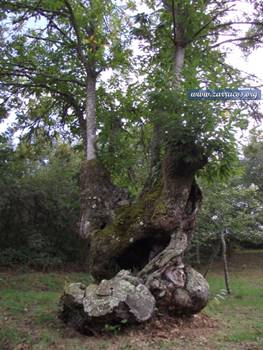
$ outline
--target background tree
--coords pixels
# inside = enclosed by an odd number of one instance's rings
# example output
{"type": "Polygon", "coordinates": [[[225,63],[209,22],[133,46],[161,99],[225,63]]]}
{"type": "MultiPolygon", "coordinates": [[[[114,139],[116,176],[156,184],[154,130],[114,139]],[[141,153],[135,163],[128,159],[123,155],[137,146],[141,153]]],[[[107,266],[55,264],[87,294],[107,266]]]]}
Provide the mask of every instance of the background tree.
{"type": "Polygon", "coordinates": [[[249,144],[244,147],[244,158],[243,162],[245,167],[245,180],[248,185],[255,185],[259,193],[262,193],[263,189],[263,176],[262,172],[263,168],[263,143],[262,130],[254,128],[250,133],[250,137],[249,144]]]}
{"type": "Polygon", "coordinates": [[[54,140],[51,146],[39,138],[35,144],[21,143],[14,150],[10,136],[1,135],[0,164],[1,171],[0,182],[1,195],[0,206],[0,242],[1,254],[0,263],[5,266],[20,265],[43,269],[61,267],[66,264],[79,264],[84,262],[83,245],[78,237],[77,224],[79,216],[79,168],[82,158],[79,152],[73,149],[68,145],[54,140]]]}
{"type": "Polygon", "coordinates": [[[259,158],[254,162],[255,150],[260,149],[261,139],[261,132],[252,131],[252,136],[249,144],[244,147],[244,157],[242,156],[237,165],[236,171],[227,182],[212,185],[202,180],[202,188],[204,195],[204,202],[198,220],[197,229],[197,233],[193,241],[192,249],[189,251],[192,261],[196,261],[196,247],[198,246],[200,250],[201,263],[206,263],[208,257],[212,254],[214,260],[220,251],[220,232],[225,229],[228,233],[226,236],[229,254],[235,248],[246,247],[244,248],[255,247],[260,248],[263,242],[262,221],[262,204],[260,188],[256,183],[260,180],[260,173],[253,170],[260,170],[263,161],[259,158]],[[247,151],[252,149],[251,153],[247,151]]]}

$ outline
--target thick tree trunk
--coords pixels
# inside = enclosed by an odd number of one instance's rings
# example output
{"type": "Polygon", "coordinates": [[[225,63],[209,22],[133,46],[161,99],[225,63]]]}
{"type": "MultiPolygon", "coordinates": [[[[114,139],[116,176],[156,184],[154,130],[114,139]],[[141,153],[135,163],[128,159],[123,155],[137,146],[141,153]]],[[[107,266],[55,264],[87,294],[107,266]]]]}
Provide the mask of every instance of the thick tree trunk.
{"type": "Polygon", "coordinates": [[[101,283],[87,287],[80,284],[73,284],[67,287],[61,301],[62,305],[61,318],[83,332],[90,332],[95,329],[102,329],[107,324],[115,324],[123,321],[131,323],[136,322],[143,322],[151,318],[156,307],[161,314],[178,315],[189,315],[197,313],[208,303],[208,284],[202,275],[184,263],[183,256],[194,234],[196,215],[202,199],[201,192],[195,180],[195,172],[204,166],[208,160],[204,157],[198,157],[199,151],[195,144],[178,144],[168,148],[162,164],[161,176],[156,184],[143,193],[135,204],[115,202],[120,198],[118,189],[111,183],[107,172],[97,160],[90,160],[85,165],[82,179],[85,192],[82,193],[83,203],[83,233],[89,244],[89,265],[92,276],[101,283]],[[190,161],[185,160],[184,155],[186,151],[193,156],[190,161]],[[135,276],[124,270],[131,270],[135,276]]]}
{"type": "MultiPolygon", "coordinates": [[[[183,257],[194,232],[196,215],[201,202],[201,192],[195,181],[194,175],[206,162],[206,158],[193,160],[187,163],[182,156],[185,150],[180,146],[175,149],[169,149],[162,164],[162,177],[152,190],[143,193],[136,204],[125,206],[115,211],[115,216],[111,224],[90,237],[89,263],[92,275],[98,281],[105,278],[111,278],[121,269],[130,269],[139,276],[155,297],[158,309],[174,314],[189,314],[198,312],[206,305],[208,298],[208,285],[204,278],[198,273],[184,264],[183,257]]],[[[195,150],[195,145],[183,145],[193,154],[195,150]]]]}

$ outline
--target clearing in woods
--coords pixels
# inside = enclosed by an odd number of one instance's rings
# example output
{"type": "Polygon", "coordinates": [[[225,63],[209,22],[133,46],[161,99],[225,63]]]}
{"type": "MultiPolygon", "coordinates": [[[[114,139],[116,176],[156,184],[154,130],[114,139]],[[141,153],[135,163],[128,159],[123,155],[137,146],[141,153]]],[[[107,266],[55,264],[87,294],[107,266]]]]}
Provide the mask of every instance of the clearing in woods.
{"type": "Polygon", "coordinates": [[[204,311],[191,319],[174,320],[170,319],[161,320],[157,319],[148,324],[130,329],[119,335],[115,327],[107,327],[108,335],[97,337],[88,337],[81,335],[62,324],[57,317],[58,303],[64,284],[69,282],[80,281],[87,283],[91,281],[86,273],[76,273],[60,272],[45,273],[10,271],[0,272],[0,350],[151,350],[183,350],[211,350],[263,350],[263,251],[247,251],[235,254],[231,259],[230,268],[232,295],[226,298],[222,291],[224,287],[222,269],[218,263],[208,275],[211,289],[211,301],[204,311]]]}

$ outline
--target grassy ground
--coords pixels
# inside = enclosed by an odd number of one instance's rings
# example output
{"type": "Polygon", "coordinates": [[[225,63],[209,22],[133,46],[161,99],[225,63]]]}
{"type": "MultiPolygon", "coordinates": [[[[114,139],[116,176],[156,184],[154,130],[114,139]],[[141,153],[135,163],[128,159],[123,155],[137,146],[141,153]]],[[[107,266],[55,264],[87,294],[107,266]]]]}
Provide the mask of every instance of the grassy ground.
{"type": "Polygon", "coordinates": [[[223,279],[220,266],[215,266],[213,270],[208,276],[211,288],[211,301],[201,316],[197,316],[191,321],[180,321],[175,328],[167,331],[164,327],[155,334],[135,329],[122,335],[111,334],[98,338],[91,338],[80,335],[63,325],[57,318],[58,303],[64,284],[73,281],[81,281],[89,284],[89,277],[82,273],[34,273],[4,272],[0,273],[0,350],[119,350],[183,350],[205,350],[259,350],[263,348],[263,252],[253,253],[247,253],[238,254],[232,259],[231,268],[231,287],[233,292],[230,297],[224,297],[222,290],[224,288],[223,279]]]}

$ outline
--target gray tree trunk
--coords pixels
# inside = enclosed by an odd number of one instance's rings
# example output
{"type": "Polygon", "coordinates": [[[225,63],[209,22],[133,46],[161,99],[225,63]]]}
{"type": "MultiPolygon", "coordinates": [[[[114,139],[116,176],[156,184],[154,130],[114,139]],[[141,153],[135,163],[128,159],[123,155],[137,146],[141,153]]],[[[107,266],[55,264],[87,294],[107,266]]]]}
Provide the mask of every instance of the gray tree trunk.
{"type": "Polygon", "coordinates": [[[222,256],[224,267],[224,274],[225,286],[228,294],[231,294],[230,286],[229,285],[229,272],[227,258],[226,246],[225,235],[225,230],[222,230],[221,234],[220,234],[222,245],[222,256]]]}
{"type": "Polygon", "coordinates": [[[91,74],[89,74],[87,78],[86,95],[86,108],[85,112],[86,116],[86,126],[87,130],[86,135],[86,143],[87,141],[86,150],[86,159],[89,160],[96,159],[96,103],[96,76],[91,74]]]}
{"type": "Polygon", "coordinates": [[[174,76],[174,86],[177,87],[180,85],[182,69],[183,69],[185,56],[185,49],[180,42],[179,40],[176,44],[176,46],[174,52],[173,68],[174,76]]]}

